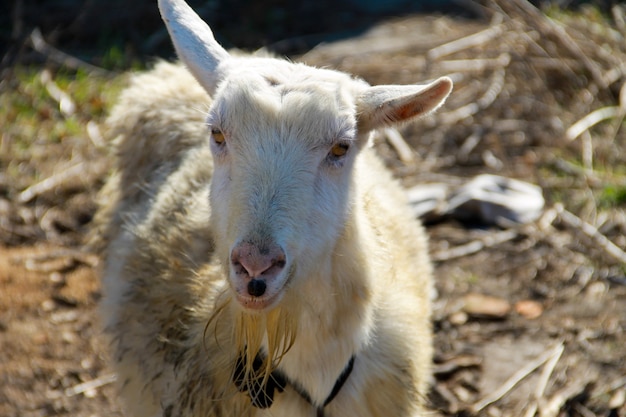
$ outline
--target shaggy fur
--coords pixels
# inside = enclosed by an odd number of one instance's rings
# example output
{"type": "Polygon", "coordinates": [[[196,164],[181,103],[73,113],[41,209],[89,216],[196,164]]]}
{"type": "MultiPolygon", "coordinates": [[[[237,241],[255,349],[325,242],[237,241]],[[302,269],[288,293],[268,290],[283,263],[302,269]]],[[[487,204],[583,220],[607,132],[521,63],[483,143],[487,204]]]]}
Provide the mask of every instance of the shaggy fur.
{"type": "MultiPolygon", "coordinates": [[[[431,357],[430,311],[431,273],[425,233],[408,208],[402,191],[368,146],[369,130],[387,122],[404,121],[437,107],[449,93],[452,83],[444,78],[428,86],[371,87],[344,74],[268,58],[232,57],[213,43],[207,50],[217,59],[210,75],[193,74],[179,64],[159,63],[152,71],[134,76],[109,117],[110,135],[115,138],[116,168],[102,192],[101,208],[96,218],[98,239],[104,261],[102,312],[123,397],[130,416],[314,416],[319,408],[327,416],[416,416],[421,413],[428,382],[431,357]],[[236,271],[235,251],[244,247],[257,250],[262,258],[269,247],[285,251],[285,265],[268,270],[266,295],[249,295],[246,284],[251,277],[236,271]],[[251,400],[266,393],[249,383],[245,392],[233,382],[238,362],[243,364],[243,380],[268,384],[276,370],[307,392],[310,403],[290,384],[275,394],[270,408],[254,408],[251,400]],[[354,355],[354,369],[335,399],[323,407],[337,379],[354,355]],[[260,353],[264,366],[253,366],[260,353]]],[[[200,24],[182,2],[173,2],[181,21],[161,6],[178,50],[188,46],[171,27],[192,20],[194,32],[200,24]]],[[[187,68],[209,71],[198,62],[187,62],[187,68]]],[[[212,43],[207,26],[199,40],[212,43]]]]}

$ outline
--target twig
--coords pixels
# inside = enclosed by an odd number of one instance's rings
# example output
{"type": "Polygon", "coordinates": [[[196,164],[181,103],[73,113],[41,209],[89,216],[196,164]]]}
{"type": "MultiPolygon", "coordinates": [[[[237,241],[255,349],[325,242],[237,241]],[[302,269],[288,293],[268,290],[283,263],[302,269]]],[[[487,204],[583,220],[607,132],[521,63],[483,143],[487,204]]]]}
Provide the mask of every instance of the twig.
{"type": "Polygon", "coordinates": [[[48,57],[59,64],[74,69],[84,69],[90,72],[102,74],[109,74],[107,70],[97,67],[61,51],[48,44],[44,39],[39,28],[36,28],[31,32],[30,39],[33,49],[42,54],[48,57]]]}
{"type": "Polygon", "coordinates": [[[84,179],[86,173],[91,175],[96,174],[96,175],[106,170],[106,163],[95,163],[80,162],[41,181],[30,186],[17,195],[16,201],[20,203],[26,203],[32,200],[38,196],[54,189],[73,179],[84,179]]]}
{"type": "Polygon", "coordinates": [[[97,123],[90,119],[86,126],[87,135],[91,141],[97,149],[104,149],[106,146],[106,142],[102,135],[99,127],[97,123]]]}
{"type": "Polygon", "coordinates": [[[552,356],[547,363],[543,371],[537,384],[537,387],[534,394],[537,399],[542,397],[544,393],[550,378],[561,356],[564,351],[564,346],[562,342],[556,346],[554,352],[552,356]]]}
{"type": "Polygon", "coordinates": [[[444,261],[461,257],[476,253],[486,248],[492,247],[513,239],[518,236],[518,232],[515,230],[507,230],[496,232],[481,239],[475,240],[465,244],[446,250],[441,251],[431,254],[431,259],[436,262],[439,261],[444,261]]]}
{"type": "Polygon", "coordinates": [[[483,71],[488,69],[505,67],[510,64],[511,58],[510,54],[506,53],[502,53],[497,58],[469,59],[465,59],[441,61],[437,63],[437,69],[443,73],[456,72],[483,71]]]}
{"type": "Polygon", "coordinates": [[[589,131],[585,131],[581,136],[581,158],[585,172],[586,176],[589,177],[593,175],[593,142],[592,137],[589,131]]]}
{"type": "Polygon", "coordinates": [[[541,403],[539,409],[539,417],[556,417],[563,406],[568,400],[584,391],[588,383],[587,381],[577,381],[572,385],[568,386],[560,390],[548,400],[541,403]]]}
{"type": "Polygon", "coordinates": [[[566,138],[571,141],[575,139],[584,132],[600,122],[611,118],[623,116],[624,110],[619,107],[621,106],[608,106],[596,110],[588,114],[570,127],[565,134],[566,138]]]}
{"type": "MultiPolygon", "coordinates": [[[[619,93],[619,105],[620,111],[618,116],[613,124],[612,132],[610,136],[606,136],[614,141],[616,140],[618,133],[622,127],[623,123],[626,118],[626,82],[623,82],[619,93]]],[[[626,75],[626,65],[623,65],[623,75],[626,75]]]]}
{"type": "Polygon", "coordinates": [[[387,127],[381,132],[388,142],[394,149],[398,155],[399,159],[404,163],[410,163],[415,160],[415,156],[412,149],[406,142],[402,136],[396,128],[387,127]]]}
{"type": "Polygon", "coordinates": [[[544,39],[544,35],[533,28],[530,31],[519,22],[513,20],[513,27],[520,26],[516,29],[517,39],[512,44],[514,45],[519,44],[524,45],[525,52],[530,49],[542,56],[536,57],[527,52],[523,53],[524,58],[528,60],[532,65],[535,70],[543,67],[545,69],[554,69],[566,74],[573,79],[576,79],[584,66],[576,58],[553,57],[539,41],[544,39]]]}
{"type": "Polygon", "coordinates": [[[605,72],[604,77],[606,84],[610,85],[618,81],[622,77],[626,76],[626,62],[621,64],[617,64],[605,72]]]}
{"type": "Polygon", "coordinates": [[[22,256],[14,256],[10,258],[11,262],[23,264],[27,270],[41,272],[52,272],[48,269],[54,264],[61,264],[80,263],[95,268],[98,264],[98,257],[92,253],[86,252],[82,250],[72,249],[53,249],[40,253],[34,254],[30,253],[22,256]]]}
{"type": "Polygon", "coordinates": [[[69,168],[55,174],[41,181],[30,186],[21,192],[17,197],[17,201],[20,203],[26,203],[40,195],[55,188],[69,179],[80,176],[88,166],[85,162],[80,162],[69,168]]]}
{"type": "Polygon", "coordinates": [[[503,383],[501,387],[488,395],[470,407],[471,412],[475,414],[479,412],[489,405],[500,399],[521,381],[554,356],[562,349],[562,342],[560,344],[542,354],[533,361],[529,363],[524,367],[519,370],[503,383]]]}
{"type": "Polygon", "coordinates": [[[74,102],[70,96],[58,87],[58,85],[52,80],[52,76],[49,70],[45,69],[40,73],[40,79],[42,83],[45,87],[47,91],[53,99],[59,103],[59,108],[61,112],[64,116],[70,116],[74,114],[76,110],[76,106],[74,102]]]}
{"type": "Polygon", "coordinates": [[[542,398],[550,378],[564,350],[564,345],[561,343],[554,352],[554,354],[545,365],[535,389],[534,394],[534,400],[526,411],[524,417],[534,417],[537,411],[540,399],[542,398]]]}
{"type": "Polygon", "coordinates": [[[597,414],[596,414],[583,405],[579,403],[575,403],[574,406],[575,410],[583,417],[597,417],[597,414]]]}
{"type": "Polygon", "coordinates": [[[626,264],[626,253],[600,232],[597,228],[581,219],[564,208],[562,204],[558,203],[554,206],[557,211],[560,220],[569,226],[579,230],[585,235],[590,238],[609,255],[621,263],[626,264]]]}
{"type": "Polygon", "coordinates": [[[450,42],[433,48],[427,53],[427,58],[430,60],[436,60],[444,56],[448,55],[467,49],[484,44],[500,36],[505,32],[506,28],[504,24],[498,24],[479,32],[473,34],[450,42]]]}
{"type": "Polygon", "coordinates": [[[552,36],[556,38],[565,49],[581,62],[590,73],[595,82],[601,87],[605,89],[606,85],[601,68],[582,51],[579,46],[567,33],[563,28],[540,12],[536,7],[526,0],[509,0],[498,2],[502,6],[509,4],[513,4],[525,15],[527,23],[535,26],[545,36],[552,36]]]}
{"type": "Polygon", "coordinates": [[[569,175],[581,178],[599,180],[594,173],[587,170],[570,162],[560,158],[554,158],[551,163],[555,166],[554,167],[569,175]]]}
{"type": "Polygon", "coordinates": [[[537,221],[536,224],[538,231],[543,232],[547,230],[552,231],[552,226],[554,222],[558,216],[558,211],[553,207],[549,207],[551,208],[546,209],[542,215],[537,221]]]}
{"type": "Polygon", "coordinates": [[[624,377],[612,382],[609,387],[610,391],[614,391],[622,387],[626,386],[626,377],[624,377]]]}
{"type": "Polygon", "coordinates": [[[461,160],[467,160],[470,154],[473,150],[479,143],[481,139],[484,132],[483,131],[482,127],[475,127],[474,130],[470,136],[466,138],[462,145],[459,149],[458,153],[458,158],[461,160]]]}
{"type": "Polygon", "coordinates": [[[443,384],[435,384],[433,387],[433,391],[440,395],[444,401],[448,403],[446,408],[447,413],[452,414],[456,414],[459,410],[459,403],[455,395],[443,384]]]}
{"type": "Polygon", "coordinates": [[[502,90],[505,80],[506,71],[502,68],[495,71],[491,79],[489,87],[483,96],[482,96],[477,100],[447,113],[443,113],[438,116],[438,121],[443,124],[448,125],[452,125],[459,121],[467,118],[490,106],[496,99],[502,90]]]}
{"type": "Polygon", "coordinates": [[[93,380],[78,384],[65,390],[65,394],[67,397],[71,397],[107,385],[117,380],[117,375],[112,373],[104,375],[93,380]]]}
{"type": "Polygon", "coordinates": [[[528,60],[532,65],[534,67],[540,69],[554,69],[559,70],[563,72],[569,72],[575,74],[571,69],[576,69],[580,67],[580,62],[576,59],[548,57],[529,57],[528,60]]]}

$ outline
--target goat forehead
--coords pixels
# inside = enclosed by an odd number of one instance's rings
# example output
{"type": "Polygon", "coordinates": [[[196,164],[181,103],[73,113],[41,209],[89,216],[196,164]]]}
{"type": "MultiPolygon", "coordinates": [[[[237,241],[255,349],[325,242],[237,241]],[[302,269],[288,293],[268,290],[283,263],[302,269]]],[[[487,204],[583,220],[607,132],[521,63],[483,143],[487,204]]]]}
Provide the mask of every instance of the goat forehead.
{"type": "Polygon", "coordinates": [[[262,77],[269,85],[290,84],[297,84],[309,82],[321,82],[329,84],[356,87],[354,86],[365,85],[363,81],[354,79],[348,74],[338,71],[327,69],[323,69],[312,67],[299,63],[294,63],[279,59],[271,58],[239,58],[231,60],[224,70],[228,74],[227,78],[232,77],[249,78],[262,77]]]}
{"type": "Polygon", "coordinates": [[[237,133],[271,131],[279,131],[288,135],[307,136],[313,135],[321,140],[350,139],[354,134],[356,122],[355,109],[355,101],[356,91],[361,84],[344,74],[326,70],[321,70],[299,65],[287,63],[287,70],[281,66],[274,72],[269,68],[245,68],[235,72],[225,79],[216,97],[209,121],[218,124],[228,132],[237,133]]]}

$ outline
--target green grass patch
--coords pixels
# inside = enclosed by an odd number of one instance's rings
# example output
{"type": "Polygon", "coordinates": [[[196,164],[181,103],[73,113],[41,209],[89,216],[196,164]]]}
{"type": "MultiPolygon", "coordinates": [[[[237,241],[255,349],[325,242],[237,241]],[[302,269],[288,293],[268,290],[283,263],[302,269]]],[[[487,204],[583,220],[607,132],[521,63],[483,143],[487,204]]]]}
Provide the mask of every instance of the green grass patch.
{"type": "Polygon", "coordinates": [[[12,76],[3,81],[0,91],[0,124],[3,128],[0,137],[0,170],[5,176],[4,183],[8,184],[9,190],[5,190],[9,195],[20,191],[38,179],[51,175],[57,168],[65,163],[70,164],[80,159],[89,160],[99,152],[87,133],[87,124],[92,121],[99,125],[103,122],[110,106],[123,86],[124,77],[115,77],[79,71],[62,70],[51,72],[49,77],[42,76],[44,70],[39,68],[19,67],[13,70],[12,76]],[[60,103],[54,93],[54,88],[60,90],[73,104],[73,111],[62,111],[60,103]]]}
{"type": "Polygon", "coordinates": [[[620,206],[626,206],[626,184],[611,184],[605,186],[601,191],[596,199],[598,207],[605,209],[612,208],[620,206]]]}

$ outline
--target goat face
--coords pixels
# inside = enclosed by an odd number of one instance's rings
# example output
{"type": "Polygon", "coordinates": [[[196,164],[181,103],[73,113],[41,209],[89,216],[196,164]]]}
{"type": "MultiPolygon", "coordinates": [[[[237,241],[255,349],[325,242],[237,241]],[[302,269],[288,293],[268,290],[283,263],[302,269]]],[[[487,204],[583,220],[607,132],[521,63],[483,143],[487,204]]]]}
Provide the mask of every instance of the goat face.
{"type": "Polygon", "coordinates": [[[214,171],[211,190],[212,223],[217,239],[218,252],[228,269],[229,282],[240,304],[250,310],[266,310],[277,304],[288,288],[313,272],[326,267],[335,243],[350,210],[351,174],[355,156],[367,138],[357,136],[355,90],[364,85],[338,72],[320,70],[276,60],[252,58],[235,60],[216,92],[208,121],[214,158],[214,171]]]}
{"type": "Polygon", "coordinates": [[[233,57],[216,42],[210,29],[183,0],[159,0],[159,7],[179,56],[200,83],[214,99],[209,116],[215,170],[211,190],[212,223],[218,254],[226,267],[230,284],[240,304],[248,311],[264,311],[276,306],[290,288],[297,288],[315,269],[317,277],[328,276],[332,251],[348,217],[354,189],[351,180],[355,159],[367,140],[368,132],[382,125],[405,121],[435,109],[445,100],[452,88],[451,80],[443,77],[427,85],[387,86],[370,86],[339,72],[317,69],[272,58],[233,57]]]}

